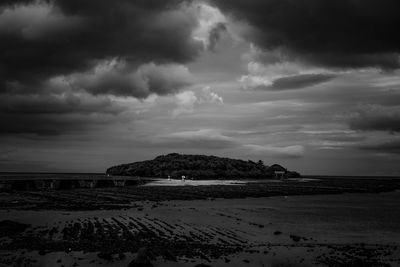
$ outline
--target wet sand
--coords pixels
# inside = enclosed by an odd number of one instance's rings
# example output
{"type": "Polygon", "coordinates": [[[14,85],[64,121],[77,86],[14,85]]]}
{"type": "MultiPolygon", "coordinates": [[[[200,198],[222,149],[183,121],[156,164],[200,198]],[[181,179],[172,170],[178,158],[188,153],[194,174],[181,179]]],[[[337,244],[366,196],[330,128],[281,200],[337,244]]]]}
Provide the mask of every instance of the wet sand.
{"type": "Polygon", "coordinates": [[[260,181],[252,180],[248,181],[242,180],[193,180],[167,179],[154,179],[154,180],[142,186],[200,186],[221,185],[244,185],[251,182],[256,183],[260,181]]]}
{"type": "MultiPolygon", "coordinates": [[[[139,248],[148,247],[149,258],[154,266],[194,266],[201,263],[211,266],[361,266],[400,266],[400,207],[400,192],[376,193],[353,193],[318,195],[258,197],[259,191],[255,191],[256,198],[191,198],[192,188],[197,188],[196,192],[211,189],[206,186],[187,187],[180,188],[184,200],[167,198],[159,200],[143,199],[130,202],[125,208],[80,210],[55,208],[51,209],[43,208],[24,209],[20,206],[0,210],[0,219],[29,225],[29,227],[0,237],[0,265],[21,264],[17,266],[128,266],[139,248]]],[[[171,187],[154,187],[156,194],[164,192],[173,196],[178,193],[171,187]]],[[[224,187],[225,192],[241,186],[233,186],[224,187]]],[[[244,190],[250,191],[257,187],[253,185],[244,190]]],[[[113,189],[119,192],[123,189],[113,189]]]]}

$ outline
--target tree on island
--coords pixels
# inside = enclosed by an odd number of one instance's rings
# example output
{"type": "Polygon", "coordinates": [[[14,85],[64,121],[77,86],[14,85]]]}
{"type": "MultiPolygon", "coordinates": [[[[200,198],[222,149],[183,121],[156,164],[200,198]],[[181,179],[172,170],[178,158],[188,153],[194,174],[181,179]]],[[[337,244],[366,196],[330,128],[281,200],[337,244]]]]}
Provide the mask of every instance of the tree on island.
{"type": "MultiPolygon", "coordinates": [[[[275,177],[273,169],[267,166],[260,160],[257,163],[250,160],[246,161],[238,159],[234,159],[202,155],[186,155],[175,153],[159,156],[152,160],[131,163],[114,166],[108,169],[106,173],[110,175],[117,175],[166,178],[169,177],[177,179],[185,176],[190,179],[262,179],[275,177]]],[[[298,173],[287,171],[288,178],[298,173]]]]}

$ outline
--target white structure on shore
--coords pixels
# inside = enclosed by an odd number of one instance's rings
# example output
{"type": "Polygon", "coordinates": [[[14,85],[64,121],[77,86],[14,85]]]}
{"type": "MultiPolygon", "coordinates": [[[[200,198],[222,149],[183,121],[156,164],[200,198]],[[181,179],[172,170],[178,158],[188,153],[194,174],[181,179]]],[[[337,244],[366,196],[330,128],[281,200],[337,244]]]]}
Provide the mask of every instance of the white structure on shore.
{"type": "Polygon", "coordinates": [[[273,172],[275,178],[278,179],[283,179],[287,178],[287,170],[285,168],[278,164],[274,164],[268,168],[269,170],[273,172]]]}

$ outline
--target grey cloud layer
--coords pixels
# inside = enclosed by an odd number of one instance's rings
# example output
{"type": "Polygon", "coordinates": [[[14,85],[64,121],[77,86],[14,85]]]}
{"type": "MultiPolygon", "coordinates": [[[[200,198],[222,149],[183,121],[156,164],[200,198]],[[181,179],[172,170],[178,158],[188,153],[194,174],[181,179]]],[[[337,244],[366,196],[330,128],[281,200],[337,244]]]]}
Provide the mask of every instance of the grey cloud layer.
{"type": "Polygon", "coordinates": [[[44,135],[60,134],[78,130],[86,130],[98,125],[120,120],[115,116],[125,110],[108,96],[127,96],[143,99],[152,94],[165,95],[175,93],[193,82],[193,77],[184,64],[195,59],[203,49],[202,43],[193,39],[192,32],[198,25],[195,8],[188,3],[176,0],[160,1],[139,1],[117,0],[112,2],[103,0],[68,1],[64,0],[44,1],[23,0],[19,1],[1,1],[0,6],[0,93],[1,100],[0,115],[3,124],[0,128],[0,134],[21,133],[34,133],[44,135]]]}
{"type": "Polygon", "coordinates": [[[42,171],[54,160],[53,170],[77,170],[80,163],[85,171],[102,171],[110,165],[153,157],[161,153],[172,152],[215,154],[231,157],[261,159],[268,163],[276,161],[301,173],[349,171],[359,175],[358,170],[370,174],[374,169],[398,171],[398,156],[400,81],[399,56],[399,1],[395,0],[208,0],[203,1],[180,0],[6,0],[0,2],[0,148],[6,147],[7,161],[15,160],[12,170],[28,170],[33,162],[40,163],[42,171]],[[247,71],[248,86],[266,90],[242,91],[240,75],[247,71]],[[363,163],[367,160],[387,162],[376,167],[363,163]]]}
{"type": "Polygon", "coordinates": [[[192,60],[200,51],[202,45],[191,38],[191,33],[197,22],[193,14],[183,7],[178,8],[179,1],[130,1],[124,0],[110,1],[71,1],[58,0],[50,2],[27,1],[23,4],[5,5],[0,6],[0,37],[0,59],[1,81],[5,82],[40,83],[44,79],[57,75],[64,75],[76,72],[88,70],[101,60],[117,57],[124,58],[130,64],[136,65],[152,61],[158,63],[172,62],[183,63],[192,60]],[[7,18],[13,15],[13,19],[7,18]],[[27,25],[30,21],[33,25],[27,25]],[[55,28],[49,31],[49,27],[55,28]]]}
{"type": "Polygon", "coordinates": [[[397,33],[400,26],[400,18],[398,14],[400,10],[400,2],[396,0],[384,0],[380,1],[370,0],[300,0],[296,1],[288,0],[255,0],[251,1],[233,0],[216,0],[212,2],[225,12],[230,14],[238,19],[246,22],[252,27],[252,31],[245,32],[244,36],[266,50],[278,49],[290,59],[299,59],[317,65],[333,67],[366,67],[373,66],[388,69],[399,68],[400,37],[397,33]]]}

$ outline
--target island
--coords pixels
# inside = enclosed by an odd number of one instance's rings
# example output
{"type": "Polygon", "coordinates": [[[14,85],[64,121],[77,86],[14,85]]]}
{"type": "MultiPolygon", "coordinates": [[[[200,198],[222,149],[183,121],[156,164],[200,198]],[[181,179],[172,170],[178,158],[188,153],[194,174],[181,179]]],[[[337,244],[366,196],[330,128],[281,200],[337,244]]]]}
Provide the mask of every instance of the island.
{"type": "Polygon", "coordinates": [[[287,178],[295,178],[300,177],[299,173],[294,171],[290,171],[278,164],[274,164],[270,166],[265,165],[261,160],[255,162],[251,160],[244,160],[227,158],[214,156],[200,155],[189,155],[174,153],[158,156],[152,160],[143,161],[119,165],[108,168],[106,172],[107,175],[149,177],[166,178],[181,179],[181,178],[198,180],[203,179],[267,179],[276,178],[280,179],[287,178]]]}

